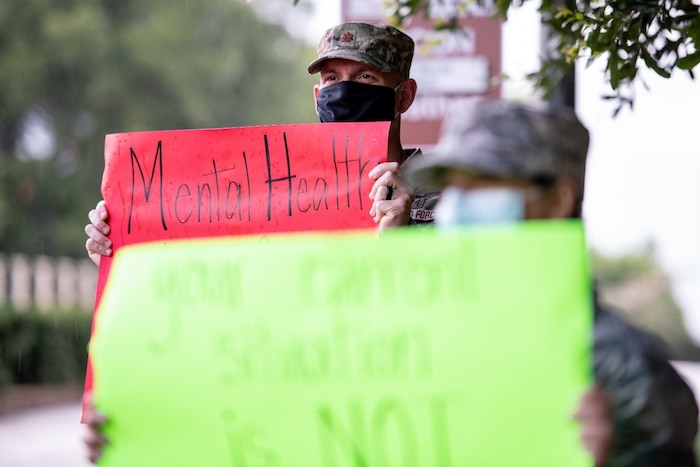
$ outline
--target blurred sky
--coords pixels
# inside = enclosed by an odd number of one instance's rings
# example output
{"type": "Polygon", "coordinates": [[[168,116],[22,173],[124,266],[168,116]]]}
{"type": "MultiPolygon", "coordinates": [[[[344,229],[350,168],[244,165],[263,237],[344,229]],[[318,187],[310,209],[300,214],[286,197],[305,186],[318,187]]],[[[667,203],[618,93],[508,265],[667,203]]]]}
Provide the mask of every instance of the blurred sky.
{"type": "MultiPolygon", "coordinates": [[[[589,245],[604,254],[613,257],[637,252],[649,245],[653,245],[658,263],[671,280],[675,298],[683,310],[688,332],[700,344],[700,128],[696,116],[700,111],[700,79],[693,81],[685,74],[677,73],[670,79],[663,79],[646,70],[640,73],[648,87],[636,86],[636,99],[633,111],[626,108],[613,118],[614,104],[600,98],[609,91],[604,80],[603,61],[598,61],[586,69],[582,62],[577,69],[577,112],[591,132],[584,215],[589,245]]],[[[523,6],[512,10],[503,28],[503,71],[512,78],[503,88],[503,97],[517,99],[532,99],[532,88],[523,77],[537,67],[540,29],[533,1],[523,6]]],[[[308,41],[315,46],[325,29],[341,21],[340,0],[313,0],[315,13],[305,32],[308,41]]]]}

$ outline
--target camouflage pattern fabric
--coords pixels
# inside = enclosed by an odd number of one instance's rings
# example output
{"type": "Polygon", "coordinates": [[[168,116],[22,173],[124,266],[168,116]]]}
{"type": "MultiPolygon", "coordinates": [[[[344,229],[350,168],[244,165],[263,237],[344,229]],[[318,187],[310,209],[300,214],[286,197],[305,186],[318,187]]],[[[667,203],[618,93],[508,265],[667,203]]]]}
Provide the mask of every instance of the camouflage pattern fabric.
{"type": "Polygon", "coordinates": [[[408,78],[414,51],[414,41],[407,35],[394,27],[386,25],[375,25],[357,22],[347,22],[328,29],[320,41],[317,48],[318,58],[308,66],[308,72],[312,74],[320,72],[323,62],[329,59],[338,58],[355,61],[366,64],[385,72],[399,71],[404,77],[408,78]]]}
{"type": "Polygon", "coordinates": [[[415,191],[415,197],[411,207],[409,225],[433,225],[435,218],[435,208],[439,200],[441,192],[436,190],[416,188],[415,191]]]}
{"type": "Polygon", "coordinates": [[[595,300],[593,363],[595,382],[609,394],[611,400],[615,435],[610,458],[605,465],[609,467],[696,467],[694,441],[698,431],[698,407],[691,389],[669,362],[669,357],[654,336],[629,324],[613,310],[608,309],[595,300]]]}
{"type": "Polygon", "coordinates": [[[416,184],[441,187],[441,173],[448,168],[462,169],[504,178],[551,178],[570,177],[578,184],[579,192],[583,195],[586,160],[589,142],[589,132],[578,119],[572,109],[545,104],[529,105],[493,100],[479,100],[458,107],[449,112],[443,124],[439,142],[421,164],[411,167],[411,179],[416,184]]]}
{"type": "MultiPolygon", "coordinates": [[[[435,209],[440,197],[441,191],[430,187],[413,186],[415,194],[415,197],[411,207],[409,225],[418,226],[429,226],[433,225],[435,218],[435,209]]],[[[402,165],[402,170],[409,166],[416,164],[425,159],[425,156],[420,149],[410,149],[405,151],[407,157],[405,161],[402,165]]]]}

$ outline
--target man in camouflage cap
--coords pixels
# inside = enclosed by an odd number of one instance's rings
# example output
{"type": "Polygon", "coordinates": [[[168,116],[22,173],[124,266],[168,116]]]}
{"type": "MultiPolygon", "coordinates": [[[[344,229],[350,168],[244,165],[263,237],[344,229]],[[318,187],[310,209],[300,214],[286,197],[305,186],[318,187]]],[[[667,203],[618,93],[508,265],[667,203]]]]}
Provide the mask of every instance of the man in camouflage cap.
{"type": "MultiPolygon", "coordinates": [[[[571,109],[542,104],[528,105],[499,101],[480,101],[452,110],[444,123],[441,137],[432,154],[406,169],[409,178],[417,183],[425,183],[444,189],[435,211],[437,227],[444,229],[489,223],[510,223],[528,219],[534,220],[580,218],[583,197],[585,166],[589,140],[589,133],[571,109]]],[[[582,395],[574,416],[581,424],[581,440],[597,466],[651,467],[656,466],[695,466],[694,442],[698,429],[698,408],[691,390],[669,362],[668,357],[651,336],[627,323],[620,316],[601,305],[592,293],[594,306],[593,369],[595,384],[582,395]]]]}
{"type": "Polygon", "coordinates": [[[310,74],[320,73],[320,82],[314,88],[314,96],[319,117],[322,122],[363,122],[390,121],[387,154],[388,163],[381,164],[370,172],[369,176],[375,180],[371,193],[374,201],[370,213],[378,224],[380,231],[390,227],[424,222],[417,216],[436,203],[436,194],[415,189],[403,176],[401,166],[410,158],[421,158],[420,151],[416,149],[404,150],[400,139],[401,115],[409,109],[416,95],[418,85],[410,76],[410,69],[415,47],[414,42],[409,36],[392,26],[357,22],[346,22],[328,29],[321,39],[317,49],[318,57],[307,66],[310,74]],[[422,206],[420,212],[410,209],[414,204],[422,206]]]}
{"type": "MultiPolygon", "coordinates": [[[[404,150],[400,140],[401,115],[409,109],[417,93],[417,83],[409,76],[414,50],[414,42],[408,35],[391,26],[349,21],[328,29],[319,42],[317,59],[308,66],[308,73],[320,75],[320,83],[314,86],[314,98],[321,122],[354,121],[390,121],[387,152],[387,163],[380,164],[368,173],[374,184],[370,192],[373,202],[370,212],[380,230],[424,221],[412,215],[411,205],[419,203],[423,217],[432,219],[432,207],[436,201],[436,193],[417,192],[402,174],[401,165],[410,158],[422,156],[419,149],[404,150]]],[[[87,234],[86,249],[91,259],[99,265],[102,256],[112,255],[111,242],[103,232],[109,231],[108,210],[103,200],[88,215],[90,222],[85,228],[87,234]]]]}

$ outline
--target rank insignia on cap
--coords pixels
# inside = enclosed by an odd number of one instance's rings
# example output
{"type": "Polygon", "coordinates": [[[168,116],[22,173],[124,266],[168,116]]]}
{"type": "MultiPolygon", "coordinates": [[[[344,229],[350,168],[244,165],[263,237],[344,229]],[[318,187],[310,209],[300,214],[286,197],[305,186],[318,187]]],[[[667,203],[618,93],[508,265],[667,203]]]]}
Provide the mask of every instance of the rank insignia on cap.
{"type": "Polygon", "coordinates": [[[339,42],[339,46],[348,47],[354,47],[356,34],[355,31],[345,31],[340,35],[339,42]]]}

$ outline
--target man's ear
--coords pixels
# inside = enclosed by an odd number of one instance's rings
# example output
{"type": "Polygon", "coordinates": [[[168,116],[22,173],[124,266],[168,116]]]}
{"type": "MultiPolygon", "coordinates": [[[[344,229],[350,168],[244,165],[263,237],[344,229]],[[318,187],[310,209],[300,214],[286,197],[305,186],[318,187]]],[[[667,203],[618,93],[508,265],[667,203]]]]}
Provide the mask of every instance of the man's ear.
{"type": "Polygon", "coordinates": [[[314,100],[314,104],[316,103],[320,89],[320,85],[316,84],[313,88],[314,100]]]}
{"type": "Polygon", "coordinates": [[[404,113],[409,109],[413,102],[415,98],[417,90],[417,82],[413,79],[409,78],[402,84],[397,93],[396,99],[397,103],[397,111],[400,113],[404,113]]]}
{"type": "Polygon", "coordinates": [[[549,199],[548,213],[548,217],[554,219],[564,219],[572,217],[577,211],[577,204],[580,198],[579,188],[574,180],[570,178],[560,178],[549,191],[548,195],[549,199]]]}

